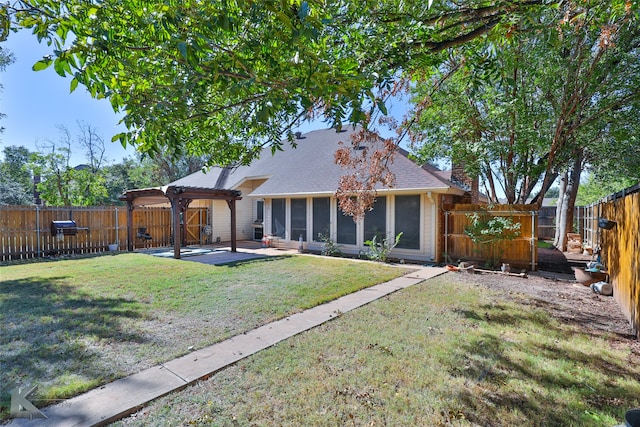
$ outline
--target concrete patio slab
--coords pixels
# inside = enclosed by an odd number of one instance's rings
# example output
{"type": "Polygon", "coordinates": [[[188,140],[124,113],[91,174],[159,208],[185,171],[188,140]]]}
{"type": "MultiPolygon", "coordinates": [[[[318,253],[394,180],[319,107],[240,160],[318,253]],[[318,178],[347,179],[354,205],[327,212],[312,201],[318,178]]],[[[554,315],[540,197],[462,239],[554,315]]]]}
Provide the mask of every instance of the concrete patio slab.
{"type": "Polygon", "coordinates": [[[265,258],[268,255],[264,255],[253,253],[224,251],[221,250],[210,253],[183,259],[186,261],[196,262],[211,265],[221,265],[247,261],[257,259],[265,258]]]}
{"type": "MultiPolygon", "coordinates": [[[[208,347],[193,352],[163,364],[108,384],[59,404],[42,409],[48,419],[14,419],[9,423],[13,426],[54,426],[73,427],[105,425],[136,411],[151,401],[172,392],[177,391],[200,379],[205,378],[226,367],[286,339],[315,327],[368,303],[446,272],[445,268],[426,267],[386,283],[374,286],[342,297],[335,300],[263,326],[208,347]]],[[[196,258],[201,258],[208,255],[202,255],[196,258]]]]}

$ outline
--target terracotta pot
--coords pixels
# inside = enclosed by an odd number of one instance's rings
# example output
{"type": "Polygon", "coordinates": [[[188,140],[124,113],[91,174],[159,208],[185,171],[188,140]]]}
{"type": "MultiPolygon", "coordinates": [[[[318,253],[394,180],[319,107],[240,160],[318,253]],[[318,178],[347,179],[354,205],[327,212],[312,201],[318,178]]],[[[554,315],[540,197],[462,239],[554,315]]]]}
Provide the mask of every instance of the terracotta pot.
{"type": "Polygon", "coordinates": [[[602,281],[606,281],[607,277],[607,273],[602,271],[598,272],[590,272],[580,268],[576,268],[574,269],[576,280],[585,286],[589,286],[593,283],[602,281]]]}

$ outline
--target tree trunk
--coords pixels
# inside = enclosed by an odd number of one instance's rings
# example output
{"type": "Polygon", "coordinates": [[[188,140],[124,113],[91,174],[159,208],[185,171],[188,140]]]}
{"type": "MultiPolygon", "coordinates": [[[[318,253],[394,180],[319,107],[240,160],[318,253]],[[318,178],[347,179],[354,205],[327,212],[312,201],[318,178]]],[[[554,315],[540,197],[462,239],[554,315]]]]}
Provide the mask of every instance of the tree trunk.
{"type": "Polygon", "coordinates": [[[566,235],[566,231],[565,226],[566,222],[561,217],[564,212],[564,204],[566,189],[566,184],[568,180],[568,173],[565,172],[560,178],[559,183],[559,192],[557,201],[556,205],[555,230],[554,241],[553,243],[556,248],[561,249],[562,245],[563,238],[560,237],[566,235]]]}
{"type": "Polygon", "coordinates": [[[565,175],[565,184],[564,191],[561,190],[562,202],[558,207],[556,229],[556,235],[554,241],[554,245],[563,252],[567,250],[567,232],[573,232],[573,224],[575,205],[580,178],[582,170],[583,156],[583,150],[579,148],[576,152],[568,171],[565,175]]]}

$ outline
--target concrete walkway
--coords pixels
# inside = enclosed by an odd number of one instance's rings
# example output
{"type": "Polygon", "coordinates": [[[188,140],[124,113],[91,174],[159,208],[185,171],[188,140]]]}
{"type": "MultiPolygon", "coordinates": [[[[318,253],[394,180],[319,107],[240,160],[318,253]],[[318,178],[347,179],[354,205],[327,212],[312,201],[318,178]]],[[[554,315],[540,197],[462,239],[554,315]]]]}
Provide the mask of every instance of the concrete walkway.
{"type": "Polygon", "coordinates": [[[225,367],[295,335],[320,325],[338,316],[402,289],[409,287],[446,272],[445,268],[425,267],[393,280],[345,296],[330,302],[274,322],[200,350],[194,351],[182,357],[105,385],[59,404],[42,409],[48,419],[14,419],[9,425],[16,426],[92,426],[108,424],[138,410],[151,401],[172,392],[177,391],[200,379],[207,377],[225,367]]]}

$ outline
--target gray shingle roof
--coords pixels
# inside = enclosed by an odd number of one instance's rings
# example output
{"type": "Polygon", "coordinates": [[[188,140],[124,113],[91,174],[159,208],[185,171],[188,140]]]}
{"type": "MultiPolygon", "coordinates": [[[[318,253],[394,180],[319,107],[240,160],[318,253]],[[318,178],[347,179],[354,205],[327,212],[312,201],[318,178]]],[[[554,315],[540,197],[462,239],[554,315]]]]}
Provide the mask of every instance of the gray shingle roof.
{"type": "MultiPolygon", "coordinates": [[[[347,172],[334,162],[334,155],[339,146],[340,141],[350,144],[350,135],[355,131],[349,126],[347,131],[338,133],[333,129],[313,131],[303,135],[302,139],[296,139],[297,148],[293,148],[285,141],[284,151],[279,151],[272,155],[269,148],[264,150],[261,157],[248,166],[241,166],[232,169],[216,167],[210,168],[206,173],[197,172],[174,182],[169,185],[179,185],[220,189],[236,189],[245,181],[255,179],[267,179],[249,195],[261,197],[286,195],[321,194],[333,194],[337,189],[340,177],[347,172]]],[[[407,157],[407,151],[400,149],[389,168],[396,175],[396,183],[393,190],[417,190],[461,193],[460,189],[442,176],[433,166],[421,168],[407,157]]]]}

